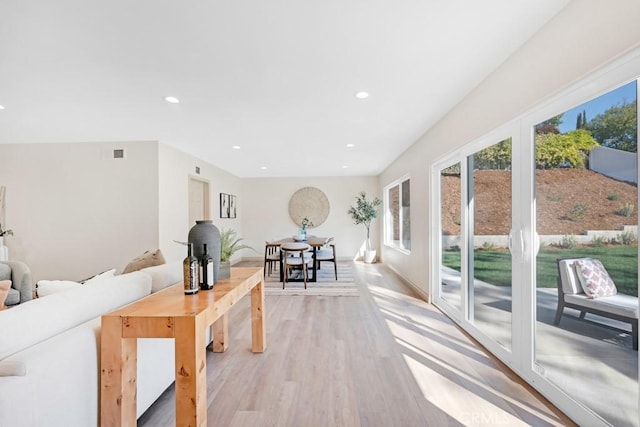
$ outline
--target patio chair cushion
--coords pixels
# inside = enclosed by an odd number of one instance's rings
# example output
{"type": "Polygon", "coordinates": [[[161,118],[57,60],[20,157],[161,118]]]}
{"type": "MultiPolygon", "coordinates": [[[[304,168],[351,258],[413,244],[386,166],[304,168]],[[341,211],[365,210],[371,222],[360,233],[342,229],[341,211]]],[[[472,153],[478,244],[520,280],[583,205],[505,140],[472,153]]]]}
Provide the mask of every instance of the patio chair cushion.
{"type": "Polygon", "coordinates": [[[600,260],[587,258],[575,261],[575,265],[579,280],[586,295],[591,299],[612,296],[617,294],[617,289],[615,284],[600,260]]]}
{"type": "Polygon", "coordinates": [[[562,290],[564,294],[580,294],[584,293],[583,289],[576,272],[575,267],[575,262],[585,258],[578,258],[576,259],[565,259],[559,260],[559,267],[560,277],[562,285],[562,290]]]}
{"type": "Polygon", "coordinates": [[[618,294],[607,297],[602,297],[594,299],[590,298],[584,294],[578,294],[576,295],[565,295],[565,302],[574,304],[589,308],[595,309],[624,317],[638,319],[638,299],[634,296],[623,294],[618,294]]]}

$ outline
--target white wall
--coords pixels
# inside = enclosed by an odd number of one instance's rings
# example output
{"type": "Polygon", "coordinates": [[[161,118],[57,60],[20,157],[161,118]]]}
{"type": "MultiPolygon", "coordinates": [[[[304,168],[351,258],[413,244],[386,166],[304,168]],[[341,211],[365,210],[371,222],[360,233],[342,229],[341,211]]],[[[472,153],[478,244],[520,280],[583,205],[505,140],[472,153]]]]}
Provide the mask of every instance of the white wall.
{"type": "Polygon", "coordinates": [[[383,261],[398,272],[424,292],[428,293],[430,239],[438,237],[429,234],[430,168],[434,160],[503,124],[639,44],[640,34],[637,18],[640,14],[640,2],[633,0],[618,0],[613,8],[611,3],[595,0],[572,2],[481,84],[381,174],[379,178],[380,189],[407,173],[411,175],[411,227],[412,249],[409,256],[385,246],[382,251],[383,261]]]}
{"type": "MultiPolygon", "coordinates": [[[[159,155],[158,159],[159,169],[159,246],[168,262],[183,259],[186,255],[186,250],[183,246],[173,242],[173,240],[186,241],[190,229],[194,224],[189,224],[188,211],[188,184],[190,175],[209,182],[210,198],[210,215],[214,225],[220,229],[232,228],[241,236],[243,231],[241,218],[243,210],[243,197],[241,193],[241,183],[239,178],[197,158],[164,144],[159,144],[159,155]],[[236,219],[221,219],[219,213],[219,196],[220,192],[235,195],[238,206],[238,215],[236,219]],[[197,165],[200,169],[200,174],[196,174],[195,169],[197,165]]],[[[232,263],[242,256],[242,250],[231,259],[232,263]]]]}
{"type": "Polygon", "coordinates": [[[10,259],[23,261],[28,264],[36,281],[40,279],[64,279],[79,280],[111,268],[122,269],[131,258],[157,245],[158,231],[157,142],[125,142],[121,143],[38,144],[18,144],[0,145],[0,185],[7,186],[6,213],[6,226],[14,231],[15,235],[4,239],[10,250],[10,259]],[[114,148],[125,149],[126,159],[112,159],[114,148]]]}
{"type": "Polygon", "coordinates": [[[589,154],[589,168],[592,170],[621,181],[637,183],[637,154],[607,147],[601,146],[596,146],[589,154]]]}
{"type": "MultiPolygon", "coordinates": [[[[258,252],[244,251],[243,257],[264,257],[264,242],[295,235],[298,228],[289,215],[288,208],[290,198],[300,188],[310,186],[322,190],[329,200],[330,211],[326,221],[322,225],[309,229],[309,234],[326,237],[335,237],[337,256],[353,258],[366,238],[366,229],[363,225],[355,226],[346,212],[354,202],[356,195],[362,190],[372,197],[377,195],[377,185],[378,181],[376,177],[319,177],[317,178],[254,178],[242,180],[243,202],[241,206],[243,237],[258,252]]],[[[379,235],[374,223],[371,231],[372,246],[379,247],[379,235]]]]}

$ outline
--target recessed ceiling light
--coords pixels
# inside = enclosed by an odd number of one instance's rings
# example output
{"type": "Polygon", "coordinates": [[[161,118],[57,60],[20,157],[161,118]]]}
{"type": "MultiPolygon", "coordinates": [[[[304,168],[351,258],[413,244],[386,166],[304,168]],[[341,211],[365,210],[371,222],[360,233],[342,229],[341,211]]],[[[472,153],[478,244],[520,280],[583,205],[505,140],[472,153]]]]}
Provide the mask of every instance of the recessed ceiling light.
{"type": "Polygon", "coordinates": [[[236,150],[240,150],[242,148],[238,145],[233,145],[232,148],[236,150]]]}
{"type": "Polygon", "coordinates": [[[171,103],[176,104],[180,102],[178,98],[171,96],[167,96],[163,99],[167,102],[171,103]]]}
{"type": "Polygon", "coordinates": [[[354,96],[358,99],[365,99],[369,97],[369,93],[365,91],[358,91],[354,96]]]}
{"type": "Polygon", "coordinates": [[[267,167],[265,166],[261,166],[260,169],[263,170],[267,170],[267,167]]]}
{"type": "Polygon", "coordinates": [[[343,165],[342,168],[342,169],[346,169],[349,167],[347,165],[343,165]]]}
{"type": "Polygon", "coordinates": [[[355,144],[351,143],[350,143],[346,144],[347,149],[348,148],[352,148],[355,147],[355,144]]]}
{"type": "Polygon", "coordinates": [[[2,105],[0,105],[0,110],[4,110],[6,108],[2,105]]]}

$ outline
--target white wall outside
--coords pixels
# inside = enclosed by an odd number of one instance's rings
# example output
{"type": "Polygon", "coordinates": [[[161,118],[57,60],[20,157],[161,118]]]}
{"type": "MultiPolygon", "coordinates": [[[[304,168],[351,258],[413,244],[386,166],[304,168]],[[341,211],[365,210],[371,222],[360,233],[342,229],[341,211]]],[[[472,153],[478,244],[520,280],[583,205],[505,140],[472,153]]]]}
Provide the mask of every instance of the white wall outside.
{"type": "Polygon", "coordinates": [[[629,152],[602,146],[597,146],[589,153],[589,168],[594,171],[610,177],[617,180],[621,181],[637,183],[637,154],[629,152]]]}

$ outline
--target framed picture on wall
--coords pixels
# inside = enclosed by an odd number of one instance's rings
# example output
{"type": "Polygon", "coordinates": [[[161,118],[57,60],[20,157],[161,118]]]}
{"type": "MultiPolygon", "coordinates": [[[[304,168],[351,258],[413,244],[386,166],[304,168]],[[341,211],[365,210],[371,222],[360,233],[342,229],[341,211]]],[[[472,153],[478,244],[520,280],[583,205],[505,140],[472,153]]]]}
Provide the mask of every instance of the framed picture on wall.
{"type": "Polygon", "coordinates": [[[236,201],[236,196],[234,195],[229,195],[229,218],[236,218],[236,208],[237,210],[236,201]]]}
{"type": "Polygon", "coordinates": [[[224,193],[220,193],[220,218],[229,218],[230,216],[229,203],[230,195],[224,193]]]}

